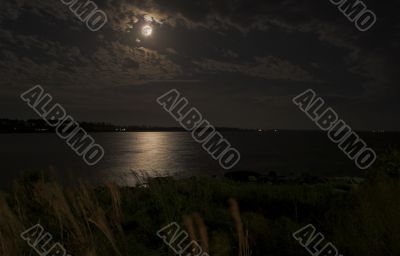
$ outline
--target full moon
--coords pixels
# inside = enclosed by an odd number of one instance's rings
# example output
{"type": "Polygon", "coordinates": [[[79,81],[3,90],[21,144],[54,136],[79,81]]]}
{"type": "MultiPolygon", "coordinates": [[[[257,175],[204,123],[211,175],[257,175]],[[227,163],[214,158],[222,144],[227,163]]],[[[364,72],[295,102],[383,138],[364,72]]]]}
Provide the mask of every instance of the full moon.
{"type": "Polygon", "coordinates": [[[151,35],[153,31],[153,28],[149,25],[145,25],[142,29],[142,35],[147,37],[151,35]]]}

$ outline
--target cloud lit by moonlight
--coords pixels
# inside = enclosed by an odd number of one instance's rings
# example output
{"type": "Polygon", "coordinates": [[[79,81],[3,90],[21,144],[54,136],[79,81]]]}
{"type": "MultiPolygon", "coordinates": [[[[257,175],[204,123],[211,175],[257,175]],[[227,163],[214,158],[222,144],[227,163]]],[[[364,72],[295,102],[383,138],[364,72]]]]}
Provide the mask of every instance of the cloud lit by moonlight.
{"type": "Polygon", "coordinates": [[[152,35],[153,31],[153,28],[149,25],[145,25],[144,27],[143,25],[142,32],[141,30],[143,36],[147,37],[152,35]]]}

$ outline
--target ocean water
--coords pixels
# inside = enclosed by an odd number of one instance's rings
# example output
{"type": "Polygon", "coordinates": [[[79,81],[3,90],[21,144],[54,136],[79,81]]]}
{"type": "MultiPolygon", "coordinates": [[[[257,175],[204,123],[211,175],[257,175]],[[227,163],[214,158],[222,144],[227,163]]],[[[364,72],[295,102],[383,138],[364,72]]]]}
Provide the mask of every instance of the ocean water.
{"type": "MultiPolygon", "coordinates": [[[[16,177],[26,171],[51,169],[64,181],[75,181],[82,180],[95,183],[102,183],[110,181],[123,185],[135,185],[135,177],[132,172],[141,172],[151,177],[172,175],[180,177],[198,176],[202,175],[221,176],[227,171],[220,167],[218,162],[206,153],[201,145],[193,140],[189,133],[179,132],[136,132],[132,133],[93,133],[96,142],[105,148],[105,156],[98,165],[92,167],[85,164],[81,157],[77,156],[74,151],[69,148],[65,142],[54,134],[0,134],[0,159],[2,164],[0,187],[9,186],[16,177]]],[[[325,133],[315,132],[228,132],[223,134],[229,141],[241,154],[241,162],[232,170],[248,170],[263,173],[274,171],[282,175],[297,175],[303,173],[325,176],[363,176],[365,172],[358,169],[353,162],[339,150],[337,146],[328,139],[325,133]]],[[[399,134],[370,134],[360,135],[379,153],[391,147],[397,147],[400,143],[399,134]]]]}

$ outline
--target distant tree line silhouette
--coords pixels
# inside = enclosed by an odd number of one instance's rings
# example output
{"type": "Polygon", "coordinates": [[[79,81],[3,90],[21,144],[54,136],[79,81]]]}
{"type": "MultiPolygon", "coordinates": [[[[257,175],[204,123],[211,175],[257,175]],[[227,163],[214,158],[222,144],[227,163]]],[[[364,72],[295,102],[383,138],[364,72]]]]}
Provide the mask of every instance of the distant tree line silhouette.
{"type": "MultiPolygon", "coordinates": [[[[55,132],[53,128],[47,124],[44,120],[40,119],[30,119],[26,120],[10,119],[0,119],[0,133],[50,133],[55,132]]],[[[89,132],[129,132],[152,131],[186,131],[182,128],[178,127],[161,127],[141,125],[133,126],[134,125],[127,126],[123,126],[115,125],[110,123],[102,122],[79,122],[82,128],[89,132]]],[[[218,130],[223,131],[245,131],[242,129],[224,127],[219,127],[218,130]]]]}

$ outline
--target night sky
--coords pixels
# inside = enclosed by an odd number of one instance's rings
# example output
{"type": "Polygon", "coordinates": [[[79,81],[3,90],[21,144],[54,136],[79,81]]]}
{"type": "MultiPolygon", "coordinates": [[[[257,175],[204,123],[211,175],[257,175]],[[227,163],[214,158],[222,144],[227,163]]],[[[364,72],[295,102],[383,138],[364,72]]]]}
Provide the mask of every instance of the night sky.
{"type": "Polygon", "coordinates": [[[179,90],[213,125],[245,128],[318,129],[293,103],[292,98],[308,89],[313,89],[354,129],[400,130],[399,50],[400,42],[400,1],[365,0],[365,4],[377,15],[377,23],[369,31],[361,32],[328,0],[276,0],[272,1],[226,0],[97,0],[93,1],[108,15],[108,23],[97,32],[92,32],[59,0],[0,0],[0,118],[39,118],[20,98],[20,94],[39,83],[78,121],[103,121],[126,125],[179,126],[157,103],[156,98],[173,88],[179,90]],[[153,27],[153,34],[145,38],[140,31],[147,24],[153,27]]]}

